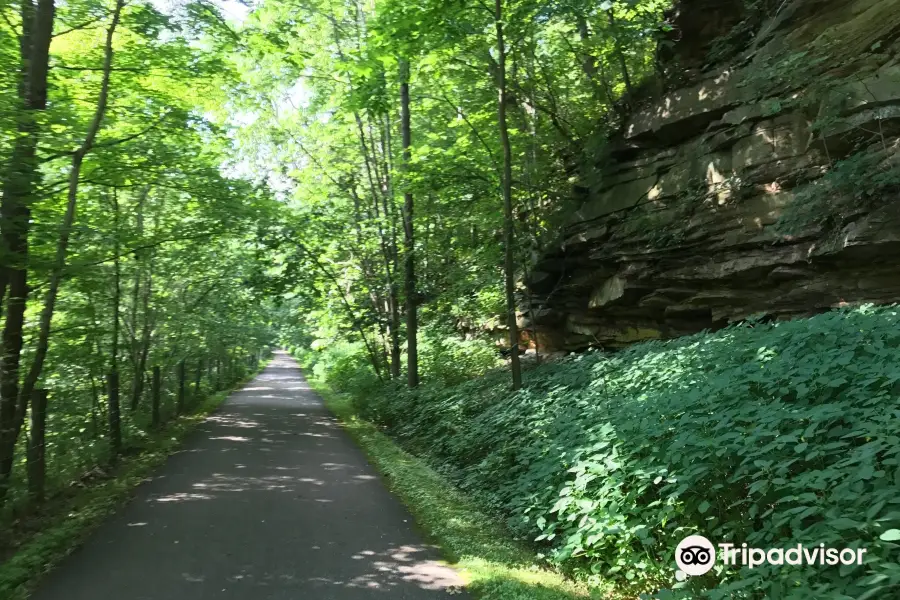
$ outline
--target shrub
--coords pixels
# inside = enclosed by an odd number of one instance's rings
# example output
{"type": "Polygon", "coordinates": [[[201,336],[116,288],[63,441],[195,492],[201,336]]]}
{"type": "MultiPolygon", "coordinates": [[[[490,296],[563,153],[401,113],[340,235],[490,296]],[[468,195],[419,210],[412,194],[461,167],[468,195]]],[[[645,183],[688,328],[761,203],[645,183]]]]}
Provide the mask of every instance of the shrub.
{"type": "Polygon", "coordinates": [[[660,598],[882,598],[900,590],[900,570],[896,558],[900,510],[900,369],[897,359],[900,331],[897,307],[866,307],[836,311],[809,319],[772,324],[747,323],[671,341],[642,343],[614,355],[592,352],[530,370],[519,393],[508,392],[508,375],[500,372],[452,387],[424,386],[414,393],[397,389],[369,395],[359,403],[364,414],[505,517],[516,530],[533,536],[551,559],[590,577],[614,578],[660,598]],[[719,565],[709,574],[676,584],[674,550],[681,539],[695,532],[713,540],[766,548],[801,544],[868,548],[863,566],[738,568],[719,565]]]}
{"type": "Polygon", "coordinates": [[[491,369],[498,367],[502,361],[497,349],[491,342],[481,339],[462,340],[456,333],[438,328],[423,328],[419,336],[419,351],[420,375],[423,380],[448,385],[453,385],[484,374],[491,369]]]}
{"type": "Polygon", "coordinates": [[[336,342],[320,346],[315,351],[308,354],[300,353],[306,362],[305,366],[312,367],[313,375],[326,383],[335,390],[342,392],[348,392],[354,395],[363,395],[377,386],[378,379],[370,364],[365,348],[362,343],[336,342]]]}

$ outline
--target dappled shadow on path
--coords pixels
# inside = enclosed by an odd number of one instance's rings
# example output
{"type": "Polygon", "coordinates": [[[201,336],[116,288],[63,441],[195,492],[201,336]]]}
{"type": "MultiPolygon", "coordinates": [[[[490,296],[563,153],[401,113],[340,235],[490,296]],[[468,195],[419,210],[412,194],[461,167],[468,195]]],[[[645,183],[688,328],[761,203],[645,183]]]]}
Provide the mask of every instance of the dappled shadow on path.
{"type": "MultiPolygon", "coordinates": [[[[251,593],[253,588],[286,587],[300,591],[311,592],[316,589],[325,594],[341,588],[360,591],[354,595],[343,594],[339,597],[356,598],[371,597],[370,591],[380,594],[397,593],[409,587],[426,592],[443,593],[439,596],[419,593],[416,597],[439,597],[453,591],[461,585],[459,577],[443,563],[432,559],[433,548],[421,545],[406,545],[377,551],[365,549],[350,554],[330,555],[327,560],[340,560],[354,563],[354,569],[339,577],[325,571],[320,575],[305,577],[292,573],[274,572],[253,564],[243,565],[225,578],[228,584],[244,589],[251,593]]],[[[203,574],[182,573],[182,577],[189,582],[200,583],[206,579],[203,574]]],[[[328,554],[328,549],[318,546],[310,546],[311,551],[328,554]]]]}
{"type": "Polygon", "coordinates": [[[423,600],[455,596],[463,582],[458,574],[439,560],[436,548],[423,543],[405,509],[387,491],[383,482],[309,387],[292,361],[281,354],[259,377],[231,397],[222,411],[206,419],[189,445],[170,459],[164,471],[151,479],[120,518],[70,561],[72,565],[56,587],[51,583],[34,597],[38,600],[94,600],[98,598],[126,598],[146,600],[193,600],[207,597],[228,600],[361,600],[381,597],[402,600],[423,600]],[[103,576],[96,576],[97,565],[103,565],[103,576]]]}

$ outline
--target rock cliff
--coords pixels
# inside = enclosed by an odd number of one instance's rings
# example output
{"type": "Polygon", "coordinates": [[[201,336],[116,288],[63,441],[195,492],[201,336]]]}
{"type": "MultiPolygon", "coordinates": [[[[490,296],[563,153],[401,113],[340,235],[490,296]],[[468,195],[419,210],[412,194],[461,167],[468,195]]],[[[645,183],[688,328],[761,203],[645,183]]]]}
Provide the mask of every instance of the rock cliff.
{"type": "Polygon", "coordinates": [[[810,314],[847,303],[900,301],[900,50],[900,0],[786,0],[782,2],[682,0],[671,15],[676,41],[665,56],[667,73],[680,77],[677,87],[633,111],[619,134],[580,176],[576,191],[581,208],[573,214],[556,247],[539,259],[527,283],[532,301],[522,325],[536,330],[543,349],[578,349],[590,345],[618,347],[641,340],[682,335],[759,315],[784,318],[810,314]]]}

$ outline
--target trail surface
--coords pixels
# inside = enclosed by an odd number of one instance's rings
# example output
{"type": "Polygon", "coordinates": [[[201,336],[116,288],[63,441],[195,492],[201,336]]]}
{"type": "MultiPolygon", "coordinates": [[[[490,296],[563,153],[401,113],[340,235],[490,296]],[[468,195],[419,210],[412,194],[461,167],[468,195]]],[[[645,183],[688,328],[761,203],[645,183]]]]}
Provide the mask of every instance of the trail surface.
{"type": "Polygon", "coordinates": [[[462,582],[454,571],[439,563],[436,549],[424,544],[405,508],[388,492],[379,476],[309,387],[294,360],[281,351],[264,371],[242,390],[234,393],[219,412],[209,418],[157,475],[139,488],[136,498],[48,577],[32,598],[36,600],[371,600],[379,599],[422,600],[465,596],[453,593],[462,582]]]}

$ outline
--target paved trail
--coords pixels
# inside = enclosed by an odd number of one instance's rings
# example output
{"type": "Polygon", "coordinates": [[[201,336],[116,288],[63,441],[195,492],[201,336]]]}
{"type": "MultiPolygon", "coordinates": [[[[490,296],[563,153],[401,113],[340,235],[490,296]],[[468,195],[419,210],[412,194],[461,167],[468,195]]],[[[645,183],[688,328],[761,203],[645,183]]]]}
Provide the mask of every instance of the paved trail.
{"type": "Polygon", "coordinates": [[[220,412],[206,421],[187,443],[120,514],[102,526],[87,543],[51,574],[32,598],[38,600],[366,600],[384,599],[425,600],[465,596],[450,594],[461,581],[452,570],[437,563],[437,550],[424,544],[405,508],[388,492],[378,475],[305,382],[294,360],[280,351],[264,372],[242,390],[233,394],[220,412]]]}

